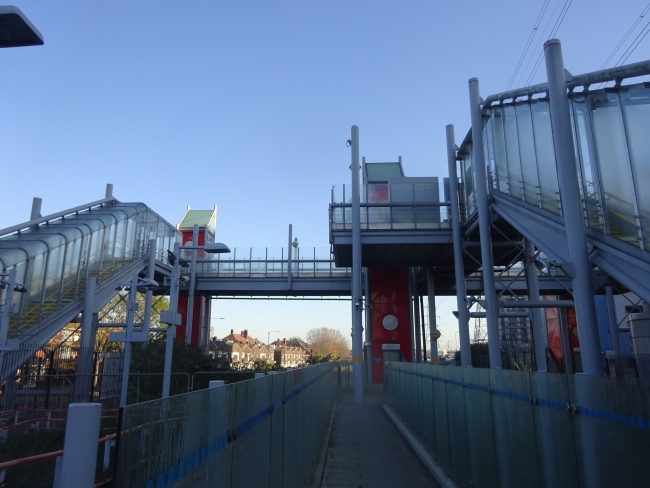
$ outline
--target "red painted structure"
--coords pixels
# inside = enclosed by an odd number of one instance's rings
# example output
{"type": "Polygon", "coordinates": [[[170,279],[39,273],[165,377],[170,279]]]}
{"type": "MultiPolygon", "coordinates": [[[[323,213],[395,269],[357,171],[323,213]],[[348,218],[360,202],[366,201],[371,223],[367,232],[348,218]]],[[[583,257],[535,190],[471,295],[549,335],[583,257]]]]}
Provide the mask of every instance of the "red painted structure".
{"type": "MultiPolygon", "coordinates": [[[[558,366],[562,370],[564,369],[563,364],[564,359],[562,347],[561,332],[562,323],[559,316],[562,310],[554,308],[548,308],[546,311],[546,321],[550,351],[558,366]]],[[[580,347],[575,307],[565,309],[566,319],[567,334],[569,341],[569,347],[572,352],[580,347]]],[[[568,297],[562,296],[545,296],[544,300],[568,299],[568,297]]]]}
{"type": "MultiPolygon", "coordinates": [[[[207,243],[212,243],[215,239],[216,217],[216,207],[210,211],[200,210],[192,211],[188,209],[181,223],[177,226],[182,234],[182,245],[192,245],[194,224],[198,223],[199,227],[197,245],[202,246],[207,243]]],[[[202,339],[205,335],[204,327],[210,327],[210,301],[208,297],[195,291],[193,303],[192,330],[191,343],[198,346],[202,346],[202,339]]],[[[188,290],[181,290],[178,303],[178,312],[182,317],[182,324],[176,328],[176,340],[185,340],[186,334],[186,326],[189,304],[188,290]]],[[[203,259],[203,251],[198,250],[196,259],[203,259]]]]}
{"type": "Polygon", "coordinates": [[[410,304],[408,268],[376,268],[368,268],[369,280],[369,300],[371,329],[372,383],[383,383],[384,377],[384,363],[385,359],[396,360],[398,352],[399,361],[411,362],[410,304]],[[397,320],[397,327],[389,331],[384,325],[384,319],[392,314],[397,320]],[[394,347],[397,349],[384,349],[384,347],[394,347]]]}

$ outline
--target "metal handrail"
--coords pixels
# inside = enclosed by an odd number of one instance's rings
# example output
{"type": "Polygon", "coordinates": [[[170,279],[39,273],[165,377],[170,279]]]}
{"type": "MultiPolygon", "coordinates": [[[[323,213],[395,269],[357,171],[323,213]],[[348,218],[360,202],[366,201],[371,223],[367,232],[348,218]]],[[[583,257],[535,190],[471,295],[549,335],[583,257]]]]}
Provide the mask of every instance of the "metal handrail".
{"type": "Polygon", "coordinates": [[[110,198],[106,198],[59,212],[35,219],[0,230],[0,237],[16,232],[19,232],[25,229],[63,217],[109,203],[120,203],[119,201],[111,196],[110,198]]]}

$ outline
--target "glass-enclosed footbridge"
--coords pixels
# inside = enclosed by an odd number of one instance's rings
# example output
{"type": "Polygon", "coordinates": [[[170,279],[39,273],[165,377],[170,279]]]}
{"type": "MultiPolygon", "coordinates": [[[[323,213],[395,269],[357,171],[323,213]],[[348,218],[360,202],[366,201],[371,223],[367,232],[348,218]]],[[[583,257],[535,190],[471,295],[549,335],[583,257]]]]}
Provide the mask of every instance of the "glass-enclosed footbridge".
{"type": "Polygon", "coordinates": [[[157,263],[166,264],[166,250],[171,248],[178,237],[177,229],[142,203],[121,203],[109,195],[104,199],[44,217],[36,216],[30,221],[0,231],[0,269],[4,274],[5,301],[10,294],[6,294],[11,272],[14,287],[10,303],[3,303],[8,312],[3,314],[5,321],[3,335],[14,347],[26,342],[42,345],[83,310],[85,285],[89,277],[95,277],[97,284],[98,305],[102,306],[115,295],[115,285],[128,281],[133,274],[142,271],[147,265],[150,242],[156,242],[157,263]]]}

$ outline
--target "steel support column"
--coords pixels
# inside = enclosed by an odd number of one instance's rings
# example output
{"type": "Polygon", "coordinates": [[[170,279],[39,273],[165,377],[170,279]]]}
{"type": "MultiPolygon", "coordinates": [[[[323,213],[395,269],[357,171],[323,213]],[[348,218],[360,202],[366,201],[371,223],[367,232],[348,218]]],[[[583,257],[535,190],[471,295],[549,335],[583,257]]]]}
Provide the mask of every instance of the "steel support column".
{"type": "Polygon", "coordinates": [[[90,376],[93,372],[92,369],[95,341],[96,330],[94,327],[96,313],[94,309],[94,303],[96,288],[96,277],[89,277],[85,283],[84,298],[84,307],[82,317],[82,322],[80,342],[80,348],[75,377],[75,382],[73,396],[75,402],[81,402],[88,401],[88,395],[90,388],[90,376]]]}
{"type": "MultiPolygon", "coordinates": [[[[192,249],[191,252],[190,277],[187,305],[186,324],[186,338],[185,338],[187,345],[192,343],[193,318],[195,302],[194,304],[196,283],[195,285],[196,277],[197,253],[198,253],[197,249],[192,249]]],[[[192,246],[198,246],[198,242],[199,228],[198,224],[194,224],[192,238],[192,246]]],[[[197,339],[197,346],[200,341],[200,330],[197,339]]],[[[180,258],[180,253],[178,257],[180,258]]]]}
{"type": "Polygon", "coordinates": [[[352,303],[353,341],[353,381],[355,404],[363,404],[363,374],[362,329],[362,316],[363,302],[361,282],[362,275],[361,260],[360,204],[359,146],[359,128],[355,124],[351,129],[351,159],[352,187],[352,303]]]}
{"type": "Polygon", "coordinates": [[[287,251],[288,249],[287,262],[288,266],[287,267],[287,289],[291,291],[292,285],[292,224],[289,224],[288,241],[288,246],[287,251]]]}
{"type": "Polygon", "coordinates": [[[173,347],[176,331],[176,324],[178,307],[180,268],[180,248],[181,244],[178,241],[174,243],[174,254],[177,258],[172,266],[170,281],[170,290],[169,313],[171,321],[167,326],[166,344],[165,353],[163,375],[163,379],[162,398],[168,398],[170,391],[173,347]]]}
{"type": "Polygon", "coordinates": [[[411,308],[413,320],[413,326],[415,337],[415,353],[414,362],[422,362],[422,342],[424,339],[421,335],[419,304],[419,292],[417,282],[417,268],[410,268],[412,293],[410,295],[411,308]]]}
{"type": "MultiPolygon", "coordinates": [[[[544,313],[540,307],[530,309],[536,366],[538,372],[547,372],[546,353],[546,326],[544,313]]],[[[527,239],[525,239],[525,256],[526,272],[527,292],[528,300],[532,302],[540,302],[538,276],[535,264],[536,255],[534,245],[527,239]]]]}
{"type": "Polygon", "coordinates": [[[563,60],[560,41],[556,39],[545,41],[544,50],[548,82],[552,131],[565,229],[570,260],[574,299],[580,340],[580,346],[583,372],[589,375],[600,376],[603,372],[591,273],[581,205],[568,98],[563,60]]]}
{"type": "Polygon", "coordinates": [[[472,163],[475,179],[475,185],[480,237],[484,289],[488,338],[488,348],[490,367],[500,369],[501,363],[500,340],[498,326],[498,304],[495,291],[494,268],[493,263],[487,188],[487,182],[482,133],[483,127],[481,111],[481,104],[478,78],[472,78],[469,82],[471,120],[472,124],[472,163]]]}
{"type": "Polygon", "coordinates": [[[433,269],[429,266],[427,269],[427,287],[428,309],[429,320],[430,338],[430,354],[431,362],[438,362],[438,348],[436,334],[437,330],[435,296],[435,281],[433,269]]]}
{"type": "Polygon", "coordinates": [[[616,377],[623,377],[623,368],[621,358],[621,353],[618,322],[616,315],[615,304],[613,294],[613,290],[611,286],[606,286],[606,294],[608,314],[610,329],[610,334],[615,360],[616,377]]]}
{"type": "Polygon", "coordinates": [[[471,359],[469,325],[469,312],[465,299],[467,295],[464,272],[463,257],[463,248],[460,217],[459,197],[454,127],[453,125],[446,125],[447,151],[450,195],[452,230],[455,275],[456,293],[458,312],[459,335],[461,362],[461,367],[471,367],[471,359]]]}
{"type": "MultiPolygon", "coordinates": [[[[143,317],[142,330],[148,337],[150,327],[151,317],[151,311],[153,303],[153,290],[148,286],[145,293],[144,313],[143,317]]],[[[149,252],[146,279],[154,280],[156,260],[156,239],[150,239],[149,244],[149,252]]]]}

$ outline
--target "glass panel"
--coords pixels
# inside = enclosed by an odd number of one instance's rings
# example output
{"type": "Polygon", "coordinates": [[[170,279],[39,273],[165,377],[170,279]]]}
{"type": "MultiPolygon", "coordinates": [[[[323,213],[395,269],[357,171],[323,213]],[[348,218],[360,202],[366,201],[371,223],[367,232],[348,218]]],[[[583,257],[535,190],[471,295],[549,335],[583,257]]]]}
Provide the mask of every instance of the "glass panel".
{"type": "Polygon", "coordinates": [[[617,486],[646,486],[648,466],[650,465],[650,438],[648,434],[648,424],[650,417],[650,391],[647,384],[626,378],[605,378],[582,375],[568,376],[570,398],[575,412],[572,416],[576,439],[577,455],[581,463],[580,477],[582,486],[595,488],[617,486]]]}
{"type": "Polygon", "coordinates": [[[523,199],[522,173],[519,152],[519,137],[517,129],[517,121],[515,115],[515,107],[511,106],[507,106],[503,108],[505,141],[508,170],[508,178],[510,191],[510,195],[518,199],[523,199]]]}
{"type": "Polygon", "coordinates": [[[279,374],[275,374],[270,376],[272,380],[271,402],[270,403],[273,409],[273,414],[271,417],[271,438],[270,445],[275,447],[271,447],[270,462],[270,469],[269,486],[274,488],[282,486],[283,450],[278,447],[284,445],[284,417],[281,412],[282,405],[285,394],[284,385],[284,375],[279,374]]]}
{"type": "Polygon", "coordinates": [[[592,228],[602,232],[604,231],[604,217],[602,207],[601,192],[597,170],[595,163],[593,140],[591,122],[586,98],[583,96],[579,96],[572,99],[574,127],[576,134],[575,138],[578,150],[580,166],[583,180],[581,181],[583,203],[587,216],[587,225],[592,228]]]}
{"type": "Polygon", "coordinates": [[[529,400],[531,396],[529,373],[525,372],[490,369],[490,383],[493,390],[492,403],[494,422],[495,443],[500,485],[504,487],[540,487],[540,481],[534,412],[534,406],[529,400]]]}
{"type": "Polygon", "coordinates": [[[536,206],[540,206],[539,181],[537,170],[537,163],[535,153],[535,142],[533,132],[530,104],[524,103],[516,106],[516,115],[520,157],[522,169],[524,201],[536,206]]]}
{"type": "Polygon", "coordinates": [[[61,246],[53,247],[48,253],[45,285],[44,304],[42,318],[59,309],[60,294],[62,283],[63,265],[65,246],[61,246]]]}
{"type": "Polygon", "coordinates": [[[648,127],[650,127],[650,89],[645,85],[638,85],[620,93],[627,134],[627,140],[634,178],[636,185],[636,190],[641,228],[645,249],[650,249],[650,193],[644,185],[650,182],[650,139],[648,135],[648,127]]]}
{"type": "Polygon", "coordinates": [[[599,93],[590,96],[591,103],[596,154],[602,181],[604,197],[604,208],[609,234],[634,245],[639,246],[633,200],[633,191],[624,130],[618,100],[618,95],[614,93],[599,93]]]}
{"type": "Polygon", "coordinates": [[[471,465],[473,486],[490,488],[498,486],[498,479],[495,448],[494,431],[491,397],[489,393],[490,384],[489,377],[489,369],[483,368],[463,368],[464,396],[465,413],[467,421],[468,443],[468,452],[471,465]]]}
{"type": "Polygon", "coordinates": [[[449,426],[449,440],[451,455],[451,476],[456,486],[468,488],[472,486],[471,481],[471,468],[468,455],[467,454],[469,450],[467,426],[465,412],[465,404],[463,382],[463,368],[457,367],[445,367],[446,384],[447,418],[449,426]]]}
{"type": "Polygon", "coordinates": [[[540,471],[542,476],[542,485],[547,487],[558,486],[580,486],[578,475],[575,440],[571,416],[567,414],[566,407],[569,396],[567,376],[561,374],[541,373],[531,375],[531,389],[536,400],[535,419],[538,437],[540,471]]]}
{"type": "Polygon", "coordinates": [[[332,189],[332,203],[344,203],[343,189],[343,185],[334,185],[332,189]]]}
{"type": "Polygon", "coordinates": [[[509,185],[510,181],[505,140],[504,116],[502,108],[495,108],[493,111],[492,121],[494,152],[498,182],[498,190],[506,194],[510,194],[510,189],[509,185]]]}
{"type": "Polygon", "coordinates": [[[462,163],[462,181],[464,189],[465,201],[465,206],[466,210],[465,217],[467,219],[476,211],[476,199],[475,192],[474,175],[472,167],[472,162],[471,145],[466,148],[468,152],[463,156],[462,163]]]}
{"type": "Polygon", "coordinates": [[[138,249],[136,246],[137,226],[137,222],[135,217],[130,217],[126,223],[127,226],[124,247],[124,259],[129,262],[140,255],[143,255],[144,250],[147,249],[148,242],[151,237],[147,234],[142,241],[142,248],[138,249]]]}
{"type": "Polygon", "coordinates": [[[531,104],[531,108],[537,165],[542,206],[543,208],[556,214],[561,214],[561,208],[556,164],[555,160],[554,147],[548,101],[544,100],[538,100],[531,104]]]}
{"type": "Polygon", "coordinates": [[[120,268],[122,260],[125,258],[126,242],[126,235],[128,220],[122,220],[118,221],[115,227],[115,240],[113,248],[113,259],[117,267],[120,268]]]}
{"type": "Polygon", "coordinates": [[[271,420],[269,413],[269,408],[271,397],[272,378],[270,376],[242,382],[234,384],[234,424],[237,429],[237,440],[233,443],[232,458],[232,470],[236,477],[236,486],[244,488],[253,488],[267,485],[270,472],[270,461],[269,457],[271,420]],[[255,460],[255,469],[250,469],[251,458],[255,460]]]}
{"type": "Polygon", "coordinates": [[[425,363],[421,365],[421,372],[422,376],[421,383],[421,397],[422,405],[421,409],[422,421],[422,439],[429,453],[435,453],[436,446],[435,427],[435,414],[433,394],[433,380],[431,374],[431,368],[440,366],[425,363]]]}
{"type": "Polygon", "coordinates": [[[433,381],[434,408],[435,422],[436,446],[435,457],[439,466],[449,475],[451,474],[451,461],[449,424],[447,420],[447,413],[448,409],[447,398],[447,393],[445,383],[445,367],[436,367],[431,370],[433,381]]]}
{"type": "Polygon", "coordinates": [[[488,110],[487,114],[489,118],[485,124],[483,134],[485,146],[486,146],[485,155],[487,159],[487,165],[488,171],[487,175],[488,181],[488,187],[495,190],[498,190],[498,177],[495,159],[493,133],[492,111],[488,110]]]}

